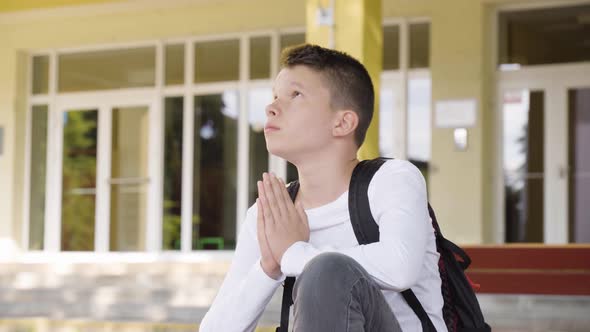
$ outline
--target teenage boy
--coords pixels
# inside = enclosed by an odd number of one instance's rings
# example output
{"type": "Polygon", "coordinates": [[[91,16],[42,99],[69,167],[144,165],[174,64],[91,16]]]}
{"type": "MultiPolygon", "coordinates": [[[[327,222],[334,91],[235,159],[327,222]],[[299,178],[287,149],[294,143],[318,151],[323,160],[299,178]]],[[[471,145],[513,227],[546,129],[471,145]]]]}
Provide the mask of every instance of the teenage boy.
{"type": "Polygon", "coordinates": [[[295,203],[291,201],[284,182],[273,174],[264,173],[258,184],[259,197],[254,205],[249,209],[238,240],[234,258],[229,271],[210,309],[201,323],[200,332],[254,331],[261,315],[272,296],[287,276],[297,276],[293,292],[294,332],[354,331],[422,331],[418,318],[399,293],[411,287],[438,331],[447,331],[442,315],[443,304],[434,231],[429,220],[425,182],[419,170],[407,161],[390,159],[379,169],[369,184],[368,195],[372,214],[379,227],[380,241],[366,245],[359,245],[350,222],[348,207],[348,188],[353,170],[358,163],[357,152],[363,141],[373,115],[374,95],[372,82],[364,66],[354,58],[337,51],[306,44],[288,50],[283,54],[282,69],[276,78],[273,91],[274,100],[266,109],[267,121],[264,130],[268,151],[289,161],[297,167],[300,186],[295,203]]]}

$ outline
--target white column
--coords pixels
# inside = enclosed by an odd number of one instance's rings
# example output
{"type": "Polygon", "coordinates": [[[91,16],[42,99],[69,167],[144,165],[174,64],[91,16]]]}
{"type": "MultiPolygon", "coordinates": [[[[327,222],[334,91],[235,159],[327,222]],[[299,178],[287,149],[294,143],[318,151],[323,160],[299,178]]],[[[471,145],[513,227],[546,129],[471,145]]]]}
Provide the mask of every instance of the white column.
{"type": "Polygon", "coordinates": [[[249,144],[248,111],[248,90],[247,81],[249,77],[250,49],[249,36],[242,36],[240,40],[240,71],[239,104],[237,155],[237,189],[236,198],[237,202],[236,211],[236,233],[239,235],[241,222],[245,217],[248,206],[248,197],[249,183],[248,179],[249,169],[249,144]]]}
{"type": "Polygon", "coordinates": [[[155,70],[156,88],[156,93],[149,105],[149,128],[148,149],[149,153],[148,162],[148,173],[149,181],[147,185],[148,193],[146,239],[146,251],[151,252],[159,252],[162,248],[162,227],[163,205],[163,161],[163,155],[164,135],[163,130],[164,126],[163,103],[164,59],[164,43],[160,41],[156,46],[156,66],[155,70]]]}
{"type": "Polygon", "coordinates": [[[568,242],[568,175],[566,170],[568,165],[567,144],[567,121],[568,115],[567,90],[565,86],[555,86],[545,90],[545,107],[544,136],[545,150],[544,162],[545,166],[544,173],[544,242],[550,244],[564,244],[568,242]]]}
{"type": "Polygon", "coordinates": [[[49,133],[48,137],[46,189],[45,204],[44,250],[47,251],[60,251],[61,217],[62,177],[61,170],[62,172],[63,124],[63,111],[56,102],[57,82],[57,53],[52,51],[50,55],[49,72],[49,90],[50,98],[48,120],[48,129],[49,133]]]}
{"type": "Polygon", "coordinates": [[[109,252],[110,213],[110,185],[109,180],[111,176],[111,167],[112,111],[110,106],[102,105],[98,112],[98,148],[97,159],[96,182],[96,208],[95,221],[96,225],[95,230],[95,251],[100,252],[109,252]]]}
{"type": "Polygon", "coordinates": [[[192,42],[188,41],[185,43],[184,90],[183,115],[183,130],[182,173],[181,220],[181,252],[190,252],[192,248],[192,227],[193,205],[193,171],[194,167],[193,163],[194,145],[193,134],[194,136],[194,97],[190,91],[192,84],[192,76],[194,65],[194,51],[192,42]]]}

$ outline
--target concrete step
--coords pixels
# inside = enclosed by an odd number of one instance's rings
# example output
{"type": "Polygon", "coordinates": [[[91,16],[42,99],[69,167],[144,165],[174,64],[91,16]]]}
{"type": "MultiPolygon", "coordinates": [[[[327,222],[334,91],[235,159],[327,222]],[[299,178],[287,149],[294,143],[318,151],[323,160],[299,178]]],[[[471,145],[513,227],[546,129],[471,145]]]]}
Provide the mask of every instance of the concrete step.
{"type": "MultiPolygon", "coordinates": [[[[218,263],[179,263],[117,264],[65,264],[61,265],[39,264],[0,264],[0,319],[13,319],[43,317],[53,320],[59,320],[159,322],[192,324],[200,322],[219,289],[225,273],[218,263]]],[[[545,332],[552,331],[575,332],[590,331],[590,297],[559,296],[499,295],[479,295],[480,303],[488,322],[494,327],[494,331],[511,332],[545,332]]],[[[282,288],[279,288],[261,319],[260,326],[275,326],[279,319],[282,288]]]]}

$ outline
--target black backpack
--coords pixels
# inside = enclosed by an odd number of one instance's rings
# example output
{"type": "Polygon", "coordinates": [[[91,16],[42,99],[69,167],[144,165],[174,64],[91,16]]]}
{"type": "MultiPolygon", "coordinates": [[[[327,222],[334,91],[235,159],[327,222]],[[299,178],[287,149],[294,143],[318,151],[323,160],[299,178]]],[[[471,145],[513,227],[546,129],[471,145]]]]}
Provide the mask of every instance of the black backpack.
{"type": "MultiPolygon", "coordinates": [[[[463,272],[471,264],[471,258],[459,247],[442,236],[433,208],[428,204],[429,213],[435,233],[437,250],[440,255],[439,264],[439,271],[442,283],[441,290],[444,299],[443,316],[449,332],[491,332],[491,328],[485,321],[471,283],[463,272]]],[[[359,244],[368,244],[379,241],[379,234],[378,227],[371,213],[368,196],[368,188],[371,180],[374,175],[387,159],[383,158],[361,161],[354,169],[349,187],[349,212],[352,225],[359,244]]],[[[419,301],[411,289],[407,289],[401,293],[408,304],[420,320],[424,332],[436,332],[435,327],[419,301]]],[[[293,304],[292,297],[292,291],[295,280],[294,276],[285,279],[282,302],[281,315],[281,324],[275,331],[280,332],[288,332],[290,306],[293,304]]],[[[294,202],[300,184],[295,180],[288,187],[289,194],[294,202]]]]}

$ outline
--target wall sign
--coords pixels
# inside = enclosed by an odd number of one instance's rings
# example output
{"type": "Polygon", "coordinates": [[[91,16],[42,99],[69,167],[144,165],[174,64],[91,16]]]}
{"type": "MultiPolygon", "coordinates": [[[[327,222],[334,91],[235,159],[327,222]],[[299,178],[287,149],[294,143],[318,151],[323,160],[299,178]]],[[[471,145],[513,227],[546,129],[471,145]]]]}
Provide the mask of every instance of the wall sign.
{"type": "Polygon", "coordinates": [[[474,127],[476,123],[477,103],[476,99],[466,99],[462,100],[448,100],[435,102],[435,125],[439,128],[467,128],[474,127]]]}

